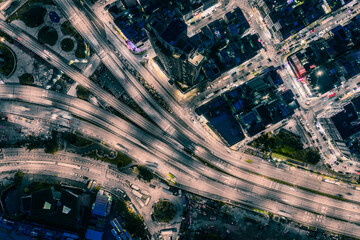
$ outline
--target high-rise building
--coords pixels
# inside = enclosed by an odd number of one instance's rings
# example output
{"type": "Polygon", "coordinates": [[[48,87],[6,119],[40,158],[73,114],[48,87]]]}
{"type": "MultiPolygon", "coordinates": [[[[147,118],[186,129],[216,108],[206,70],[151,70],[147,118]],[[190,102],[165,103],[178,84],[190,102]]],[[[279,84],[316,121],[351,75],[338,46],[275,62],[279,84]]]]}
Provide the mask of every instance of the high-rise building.
{"type": "Polygon", "coordinates": [[[347,102],[333,105],[331,108],[326,110],[317,116],[319,122],[324,130],[326,134],[336,144],[334,144],[342,153],[346,155],[350,155],[350,151],[346,145],[346,141],[347,139],[360,131],[359,117],[352,101],[347,102]]]}
{"type": "Polygon", "coordinates": [[[156,17],[152,17],[148,22],[146,29],[151,44],[154,50],[165,69],[171,80],[190,86],[195,85],[198,81],[199,74],[201,69],[204,57],[198,52],[196,47],[192,44],[186,34],[187,25],[180,19],[174,19],[167,25],[162,21],[156,17]]]}

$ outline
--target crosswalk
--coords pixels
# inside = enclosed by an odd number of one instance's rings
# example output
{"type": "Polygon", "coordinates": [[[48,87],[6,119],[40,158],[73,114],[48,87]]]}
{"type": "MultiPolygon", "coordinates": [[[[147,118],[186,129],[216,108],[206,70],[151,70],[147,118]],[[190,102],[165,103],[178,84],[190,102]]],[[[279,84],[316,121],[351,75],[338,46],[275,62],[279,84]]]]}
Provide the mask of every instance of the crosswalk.
{"type": "Polygon", "coordinates": [[[325,221],[326,220],[326,216],[324,214],[326,213],[327,207],[322,207],[321,212],[322,214],[321,215],[312,213],[310,212],[305,212],[304,219],[305,221],[309,222],[313,221],[311,222],[316,222],[321,223],[325,221]]]}

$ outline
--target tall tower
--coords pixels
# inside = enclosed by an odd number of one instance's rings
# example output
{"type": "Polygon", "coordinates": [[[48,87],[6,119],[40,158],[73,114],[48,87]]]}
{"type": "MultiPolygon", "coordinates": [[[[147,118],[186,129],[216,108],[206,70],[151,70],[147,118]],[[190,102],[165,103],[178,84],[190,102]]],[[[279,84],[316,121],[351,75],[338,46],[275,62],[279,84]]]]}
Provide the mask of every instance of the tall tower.
{"type": "Polygon", "coordinates": [[[204,57],[199,53],[197,51],[195,46],[193,46],[186,34],[187,25],[181,19],[174,19],[167,25],[159,19],[155,17],[149,19],[146,29],[150,42],[155,52],[163,65],[171,80],[176,81],[189,86],[193,86],[197,83],[200,70],[201,70],[202,64],[204,57]]]}

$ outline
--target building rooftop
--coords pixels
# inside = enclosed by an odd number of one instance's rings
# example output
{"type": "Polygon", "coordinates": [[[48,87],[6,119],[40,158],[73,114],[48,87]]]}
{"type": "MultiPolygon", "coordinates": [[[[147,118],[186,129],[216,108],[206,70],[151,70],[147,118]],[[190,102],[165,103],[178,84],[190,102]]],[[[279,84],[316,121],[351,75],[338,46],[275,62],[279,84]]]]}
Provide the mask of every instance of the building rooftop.
{"type": "Polygon", "coordinates": [[[331,117],[331,120],[337,129],[339,133],[343,139],[346,139],[356,133],[360,130],[360,125],[358,124],[354,124],[352,123],[358,120],[358,116],[352,103],[347,103],[344,107],[343,105],[343,110],[335,114],[331,117]]]}
{"type": "Polygon", "coordinates": [[[183,21],[179,19],[174,19],[176,20],[172,20],[161,34],[161,37],[167,42],[171,45],[174,45],[180,38],[185,32],[187,28],[187,26],[183,21]]]}
{"type": "Polygon", "coordinates": [[[196,50],[194,53],[189,56],[188,61],[195,66],[198,66],[203,60],[204,58],[205,57],[198,52],[196,50]]]}
{"type": "Polygon", "coordinates": [[[107,212],[108,204],[108,200],[109,200],[108,196],[102,195],[101,196],[98,192],[92,211],[92,214],[100,216],[105,216],[107,212]]]}
{"type": "Polygon", "coordinates": [[[102,239],[103,233],[103,232],[98,231],[91,229],[87,229],[85,237],[85,239],[90,240],[97,240],[102,239]]]}

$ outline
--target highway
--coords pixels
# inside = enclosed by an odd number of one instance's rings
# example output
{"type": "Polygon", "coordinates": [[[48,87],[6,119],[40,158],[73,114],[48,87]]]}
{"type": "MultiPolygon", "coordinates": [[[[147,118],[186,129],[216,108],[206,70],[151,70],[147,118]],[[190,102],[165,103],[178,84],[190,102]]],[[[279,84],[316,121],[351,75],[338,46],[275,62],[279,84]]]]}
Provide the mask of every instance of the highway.
{"type": "MultiPolygon", "coordinates": [[[[85,101],[66,95],[29,86],[13,85],[4,85],[0,87],[0,99],[9,100],[15,100],[21,97],[21,101],[42,105],[52,106],[69,112],[78,118],[84,119],[124,138],[120,140],[113,140],[112,138],[102,137],[101,139],[114,146],[120,141],[123,142],[127,140],[139,145],[141,148],[149,150],[151,146],[157,154],[163,153],[173,158],[172,162],[177,163],[173,160],[182,161],[188,167],[193,167],[199,163],[188,155],[184,155],[181,151],[177,151],[158,140],[146,132],[134,125],[129,123],[118,117],[85,101]]],[[[314,180],[318,179],[317,182],[321,182],[316,175],[310,173],[310,176],[314,176],[314,179],[308,179],[303,179],[304,172],[300,170],[292,170],[292,168],[286,167],[287,171],[293,171],[287,173],[282,169],[274,167],[273,165],[259,158],[249,155],[245,155],[246,159],[254,160],[254,164],[247,163],[244,158],[239,158],[243,161],[238,160],[236,164],[232,165],[226,164],[220,160],[215,161],[210,163],[220,168],[228,171],[232,174],[238,177],[242,177],[247,172],[256,172],[268,177],[284,181],[288,178],[287,174],[291,174],[293,178],[287,182],[311,189],[316,189],[320,186],[314,185],[314,180]],[[236,174],[239,169],[245,170],[236,174]]],[[[196,153],[204,159],[212,158],[208,151],[199,149],[196,153]]],[[[41,114],[37,111],[35,116],[48,118],[48,115],[41,114]]],[[[336,194],[340,191],[337,188],[332,191],[326,192],[330,194],[336,194]]],[[[133,152],[130,149],[129,154],[136,154],[137,150],[133,152]]],[[[204,165],[198,165],[199,169],[204,169],[204,165]]],[[[28,114],[20,111],[16,114],[28,114]]],[[[87,127],[81,127],[81,129],[87,130],[87,127]]],[[[76,122],[71,121],[73,125],[76,122]]],[[[10,110],[14,112],[17,110],[10,110]]],[[[242,179],[248,179],[247,177],[242,179]]]]}
{"type": "MultiPolygon", "coordinates": [[[[68,65],[68,62],[56,53],[51,50],[45,46],[39,43],[33,38],[28,35],[20,29],[5,22],[0,19],[0,27],[2,31],[3,31],[20,43],[41,57],[50,64],[63,72],[68,76],[77,82],[85,87],[98,98],[112,107],[120,113],[125,116],[129,119],[134,123],[144,129],[151,132],[154,135],[160,137],[164,136],[165,133],[156,126],[162,122],[157,122],[157,125],[152,122],[149,121],[142,116],[107,92],[84,76],[76,69],[73,67],[68,65]]],[[[162,124],[167,128],[168,128],[166,124],[162,124]]]]}
{"type": "MultiPolygon", "coordinates": [[[[132,181],[129,177],[124,174],[119,173],[107,168],[107,164],[95,161],[68,153],[60,152],[54,157],[53,155],[41,153],[40,151],[28,152],[21,149],[4,149],[3,159],[0,159],[0,171],[5,172],[21,170],[27,172],[39,174],[56,174],[62,177],[69,178],[84,182],[83,178],[84,176],[95,180],[104,187],[113,190],[114,193],[119,186],[124,184],[125,180],[132,181]],[[88,171],[83,169],[89,169],[88,171]]],[[[284,203],[272,200],[263,200],[254,194],[241,191],[237,191],[236,194],[229,194],[232,188],[226,187],[215,191],[220,191],[223,195],[213,191],[198,190],[188,186],[184,186],[183,188],[204,196],[228,202],[230,200],[237,204],[242,202],[252,205],[261,205],[263,209],[276,213],[278,212],[282,215],[288,215],[295,218],[300,222],[310,225],[327,229],[336,232],[351,232],[350,236],[355,236],[359,233],[360,227],[355,224],[341,221],[327,217],[328,213],[333,211],[337,214],[343,214],[342,210],[338,210],[322,204],[321,209],[313,208],[314,211],[319,211],[320,214],[315,214],[308,211],[300,210],[284,203]],[[251,202],[245,199],[251,195],[251,202]]],[[[351,220],[354,216],[356,219],[356,214],[352,213],[351,215],[344,215],[351,220]]],[[[302,200],[303,206],[307,205],[306,200],[302,200]]],[[[130,190],[124,187],[123,189],[128,192],[130,190]]],[[[260,190],[254,189],[255,192],[260,190]]]]}
{"type": "MultiPolygon", "coordinates": [[[[195,185],[207,194],[225,197],[234,201],[251,201],[248,199],[254,199],[250,205],[281,214],[280,210],[290,212],[291,218],[314,225],[320,224],[310,219],[304,220],[304,212],[300,209],[305,208],[308,212],[312,211],[319,212],[320,206],[327,204],[326,208],[332,209],[325,215],[329,216],[321,222],[328,229],[336,229],[336,225],[331,217],[338,217],[346,221],[360,221],[356,216],[358,204],[344,204],[332,198],[328,198],[308,192],[297,191],[293,194],[289,194],[286,184],[274,190],[275,186],[268,189],[274,182],[259,177],[244,170],[260,173],[266,176],[293,183],[297,186],[303,186],[334,195],[340,193],[350,193],[347,199],[358,199],[358,192],[353,189],[347,189],[345,185],[340,188],[336,185],[322,182],[318,177],[304,177],[304,172],[296,169],[279,169],[258,158],[239,153],[228,154],[222,145],[215,142],[205,143],[184,124],[170,121],[175,119],[170,114],[160,107],[130,73],[123,74],[126,68],[108,47],[106,42],[89,26],[75,22],[84,20],[83,16],[77,19],[75,13],[69,13],[70,19],[76,28],[85,25],[82,34],[88,34],[88,40],[96,50],[102,60],[119,79],[125,80],[125,88],[136,101],[152,118],[156,124],[149,122],[86,78],[76,69],[67,65],[61,57],[45,47],[39,44],[35,40],[16,28],[0,20],[0,29],[9,35],[78,82],[86,87],[96,96],[126,116],[143,130],[132,127],[124,130],[125,121],[118,123],[119,119],[98,109],[94,110],[95,106],[89,106],[84,102],[69,103],[67,98],[44,90],[39,94],[37,90],[32,93],[24,89],[19,89],[11,91],[2,91],[2,99],[19,99],[41,105],[55,106],[64,109],[101,127],[92,126],[87,122],[80,121],[76,127],[85,133],[89,131],[96,134],[94,138],[106,140],[115,145],[117,141],[131,148],[137,146],[136,150],[128,152],[136,159],[141,159],[143,154],[156,159],[160,158],[172,167],[177,167],[180,176],[184,175],[184,164],[194,176],[188,177],[179,183],[188,188],[195,185]],[[199,145],[203,144],[212,151],[197,148],[196,154],[222,169],[223,169],[237,177],[227,179],[224,174],[204,166],[184,153],[177,142],[179,140],[183,145],[187,137],[199,145]],[[247,158],[254,160],[254,164],[249,164],[238,159],[247,158]],[[156,125],[157,125],[174,137],[174,139],[164,134],[156,125]],[[198,178],[198,185],[192,177],[198,178]],[[296,208],[289,207],[290,202],[296,208]],[[216,154],[226,161],[214,156],[216,154]],[[156,137],[152,139],[149,133],[156,137]],[[218,182],[220,178],[223,183],[218,182]],[[131,84],[126,83],[127,79],[131,84]]],[[[359,233],[358,226],[350,223],[342,223],[335,231],[348,234],[359,233]],[[353,233],[346,232],[351,228],[353,233]]],[[[64,6],[74,12],[72,6],[64,6]]],[[[165,169],[162,174],[167,174],[165,169]]],[[[57,4],[65,4],[65,1],[57,4]]]]}
{"type": "MultiPolygon", "coordinates": [[[[199,164],[192,164],[190,172],[201,180],[197,180],[191,177],[184,177],[184,182],[180,181],[181,184],[189,187],[193,186],[195,180],[199,182],[194,185],[201,186],[201,190],[214,191],[212,194],[214,194],[220,190],[224,191],[227,188],[234,192],[233,186],[236,191],[246,192],[248,193],[239,198],[246,202],[255,197],[258,197],[262,202],[271,199],[281,202],[286,205],[286,202],[294,202],[294,206],[307,209],[309,211],[319,208],[325,203],[331,204],[327,208],[335,207],[335,209],[329,211],[328,216],[339,216],[339,212],[344,212],[345,215],[341,216],[346,221],[347,208],[351,209],[353,204],[348,207],[343,202],[340,204],[336,202],[337,200],[332,199],[321,196],[310,196],[313,194],[299,189],[295,189],[293,194],[289,194],[289,187],[285,185],[273,182],[261,177],[241,171],[242,179],[248,180],[246,181],[238,179],[240,178],[225,177],[217,171],[212,171],[199,164]],[[203,176],[201,176],[194,171],[197,167],[203,176]],[[346,209],[337,210],[336,211],[337,206],[341,206],[346,209]],[[309,201],[309,200],[313,201],[309,203],[303,201],[309,201]],[[223,183],[218,182],[221,178],[223,183]],[[294,201],[294,197],[299,200],[294,201]],[[255,195],[259,193],[259,197],[255,195]],[[247,181],[251,179],[251,182],[247,181]]],[[[88,122],[83,123],[76,123],[79,129],[86,129],[86,134],[93,132],[107,139],[114,139],[114,136],[105,133],[104,129],[97,127],[91,127],[88,122]]],[[[323,186],[320,191],[326,190],[326,188],[332,188],[332,191],[338,192],[339,186],[332,184],[321,182],[323,186]]],[[[311,175],[304,179],[304,175],[300,175],[298,181],[306,181],[306,179],[310,180],[308,184],[314,184],[315,179],[310,179],[311,175]]],[[[358,191],[351,189],[346,191],[355,193],[348,198],[358,199],[358,191]]],[[[138,159],[143,147],[141,147],[132,152],[130,149],[129,153],[137,154],[138,159]]],[[[163,175],[164,177],[169,170],[169,166],[163,169],[163,175]]],[[[174,174],[178,176],[183,176],[184,172],[178,171],[174,174]]],[[[28,88],[27,90],[18,94],[24,95],[26,100],[25,92],[31,93],[28,88]]],[[[287,171],[293,171],[288,174],[296,175],[297,171],[295,169],[287,171]]],[[[155,153],[156,156],[151,156],[150,159],[159,158],[159,153],[155,153]]],[[[140,158],[149,159],[149,157],[145,158],[143,154],[140,158]]],[[[238,198],[229,198],[235,201],[238,198]]],[[[184,170],[184,165],[179,167],[184,170]]],[[[59,108],[61,104],[56,103],[59,108]]],[[[218,193],[218,196],[225,195],[218,193]]],[[[160,166],[165,164],[160,162],[160,166]]],[[[354,207],[357,209],[357,203],[354,207]]],[[[17,99],[15,95],[13,99],[17,99]]],[[[260,167],[267,166],[265,164],[260,167]]],[[[255,169],[259,170],[255,165],[255,169]]],[[[299,173],[304,174],[300,170],[299,173]]],[[[35,113],[39,116],[38,112],[35,113]]],[[[12,92],[7,90],[6,92],[12,92]]],[[[127,143],[121,143],[125,145],[127,143]]]]}

